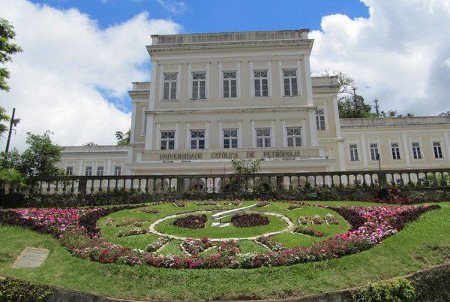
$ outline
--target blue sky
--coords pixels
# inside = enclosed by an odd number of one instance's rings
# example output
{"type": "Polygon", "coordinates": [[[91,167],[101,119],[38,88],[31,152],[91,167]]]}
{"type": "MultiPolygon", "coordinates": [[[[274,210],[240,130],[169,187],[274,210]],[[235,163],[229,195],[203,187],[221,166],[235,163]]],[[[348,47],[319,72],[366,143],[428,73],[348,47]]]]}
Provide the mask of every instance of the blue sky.
{"type": "MultiPolygon", "coordinates": [[[[183,33],[263,30],[301,29],[299,28],[319,29],[322,16],[334,14],[345,14],[351,18],[368,17],[368,8],[358,0],[343,0],[339,1],[327,0],[260,0],[256,1],[244,0],[230,0],[224,1],[210,0],[126,0],[35,0],[31,2],[42,4],[46,4],[55,8],[63,10],[75,8],[81,12],[89,15],[90,19],[96,20],[98,25],[101,29],[125,22],[143,11],[147,11],[152,19],[169,19],[181,25],[183,33]]],[[[97,90],[107,99],[121,110],[126,111],[131,110],[131,105],[126,95],[124,100],[113,96],[100,86],[97,90]]],[[[147,69],[149,74],[150,64],[144,64],[143,68],[147,69]]]]}
{"type": "Polygon", "coordinates": [[[99,26],[103,28],[115,24],[123,22],[144,11],[149,12],[151,18],[169,18],[182,25],[184,33],[232,31],[263,30],[292,29],[302,28],[319,29],[322,16],[334,14],[345,14],[351,18],[368,16],[368,8],[358,0],[253,0],[187,0],[183,1],[167,0],[67,0],[34,0],[33,3],[47,4],[60,9],[76,8],[98,21],[99,26]],[[171,5],[175,9],[170,9],[171,5]]]}
{"type": "Polygon", "coordinates": [[[114,131],[119,130],[126,131],[130,126],[130,99],[127,92],[131,87],[131,82],[150,80],[150,58],[144,46],[151,42],[150,35],[155,34],[294,29],[311,28],[310,38],[315,39],[311,57],[312,74],[319,75],[328,70],[342,72],[355,79],[359,94],[370,104],[378,98],[382,110],[398,110],[401,114],[434,115],[450,109],[450,38],[450,0],[417,1],[405,0],[263,0],[72,0],[0,0],[0,13],[15,26],[17,43],[25,50],[9,62],[11,91],[6,95],[0,92],[1,103],[10,113],[14,106],[22,120],[17,130],[17,146],[25,146],[26,132],[41,133],[49,128],[55,132],[55,140],[62,145],[78,145],[93,141],[99,144],[115,144],[114,131]],[[45,117],[45,122],[35,116],[45,117]]]}

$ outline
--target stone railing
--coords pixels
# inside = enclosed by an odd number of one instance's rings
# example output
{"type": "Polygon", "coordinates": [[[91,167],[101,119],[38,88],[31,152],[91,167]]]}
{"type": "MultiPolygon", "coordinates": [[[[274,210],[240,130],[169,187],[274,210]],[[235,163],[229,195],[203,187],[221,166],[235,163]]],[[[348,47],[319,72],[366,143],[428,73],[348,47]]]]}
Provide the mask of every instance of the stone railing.
{"type": "MultiPolygon", "coordinates": [[[[101,192],[112,192],[116,190],[133,190],[137,192],[152,194],[171,193],[182,194],[182,193],[199,191],[210,193],[221,193],[232,192],[237,185],[248,192],[253,192],[256,188],[279,191],[288,190],[295,190],[299,188],[311,187],[352,186],[350,187],[363,186],[380,187],[410,185],[425,188],[441,188],[450,189],[450,168],[443,169],[395,170],[328,172],[282,173],[260,173],[248,175],[234,174],[194,175],[133,175],[111,176],[64,176],[44,178],[34,178],[30,180],[30,195],[51,194],[91,194],[101,192]]],[[[16,191],[16,189],[3,183],[0,188],[4,192],[16,191]]]]}

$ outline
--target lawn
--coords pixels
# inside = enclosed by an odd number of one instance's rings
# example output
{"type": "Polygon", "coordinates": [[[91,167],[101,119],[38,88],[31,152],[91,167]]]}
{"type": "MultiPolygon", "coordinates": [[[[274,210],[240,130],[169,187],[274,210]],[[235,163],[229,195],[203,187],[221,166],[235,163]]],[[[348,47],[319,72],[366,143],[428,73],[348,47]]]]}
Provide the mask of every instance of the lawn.
{"type": "MultiPolygon", "coordinates": [[[[363,285],[369,282],[401,275],[449,261],[450,257],[450,202],[440,203],[442,209],[425,213],[416,221],[410,223],[399,233],[387,238],[380,244],[366,251],[337,259],[272,268],[183,270],[163,269],[143,265],[134,267],[120,264],[103,264],[87,261],[73,256],[52,237],[17,227],[0,226],[0,235],[2,242],[0,249],[0,274],[65,288],[121,298],[151,299],[168,301],[177,300],[242,299],[264,299],[309,294],[363,285]],[[51,252],[47,260],[41,267],[34,269],[12,269],[11,264],[26,246],[49,248],[51,252]]],[[[140,247],[155,239],[150,235],[133,236],[120,238],[116,236],[118,229],[131,227],[106,226],[106,217],[100,221],[103,236],[114,242],[140,247]]],[[[199,206],[190,202],[183,208],[177,208],[170,204],[161,204],[153,207],[164,210],[157,214],[144,213],[137,210],[126,210],[142,213],[143,226],[148,225],[161,217],[190,210],[204,210],[215,206],[199,206]]],[[[304,214],[301,210],[287,210],[277,203],[261,209],[261,211],[272,211],[279,210],[292,219],[304,214]]],[[[241,250],[252,250],[260,247],[249,241],[241,241],[240,246],[241,250]]],[[[129,217],[130,213],[122,211],[109,215],[110,218],[119,220],[129,217]]],[[[287,236],[276,239],[287,245],[297,240],[287,237],[298,234],[283,234],[287,236]]],[[[162,249],[178,252],[177,242],[173,241],[162,249]]],[[[329,230],[328,236],[341,230],[329,230]]],[[[333,205],[346,204],[333,201],[333,205]]],[[[348,226],[339,223],[339,227],[348,226]]]]}

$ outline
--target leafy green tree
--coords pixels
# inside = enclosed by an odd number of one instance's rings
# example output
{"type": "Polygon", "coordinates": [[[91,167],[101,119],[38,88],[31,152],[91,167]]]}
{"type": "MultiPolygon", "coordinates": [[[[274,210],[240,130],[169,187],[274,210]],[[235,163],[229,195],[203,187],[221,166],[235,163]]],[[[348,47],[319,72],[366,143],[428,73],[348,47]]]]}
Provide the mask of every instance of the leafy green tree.
{"type": "Polygon", "coordinates": [[[336,76],[339,88],[338,95],[338,104],[339,116],[342,118],[365,118],[376,117],[376,114],[371,112],[371,105],[367,104],[362,96],[356,94],[356,85],[355,80],[350,77],[342,72],[330,71],[326,71],[324,75],[327,76],[336,76]]]}
{"type": "MultiPolygon", "coordinates": [[[[6,19],[0,18],[0,90],[9,91],[9,86],[6,81],[9,77],[9,73],[5,66],[6,62],[12,61],[12,55],[18,52],[21,52],[22,50],[19,46],[11,42],[15,36],[14,28],[6,19]]],[[[6,114],[4,108],[0,107],[0,135],[7,131],[7,126],[2,123],[9,120],[9,118],[6,114]]]]}
{"type": "Polygon", "coordinates": [[[47,130],[43,135],[33,134],[28,131],[26,142],[29,146],[22,154],[20,157],[19,169],[25,176],[37,176],[46,177],[64,174],[58,166],[61,157],[62,147],[52,143],[50,136],[51,132],[47,130]]]}
{"type": "Polygon", "coordinates": [[[0,68],[0,90],[9,91],[9,87],[6,81],[9,77],[9,73],[5,66],[4,67],[5,63],[12,60],[12,55],[18,52],[20,52],[23,50],[18,45],[11,42],[14,38],[16,34],[15,34],[13,26],[9,23],[6,19],[0,18],[0,64],[3,64],[0,68]]]}
{"type": "Polygon", "coordinates": [[[3,124],[3,122],[6,122],[10,120],[9,116],[6,113],[5,109],[1,107],[0,108],[0,136],[7,131],[8,128],[7,125],[3,124]]]}
{"type": "Polygon", "coordinates": [[[128,130],[128,131],[124,133],[121,131],[116,131],[115,135],[117,140],[117,145],[122,146],[124,146],[129,145],[130,141],[131,129],[128,130]]]}

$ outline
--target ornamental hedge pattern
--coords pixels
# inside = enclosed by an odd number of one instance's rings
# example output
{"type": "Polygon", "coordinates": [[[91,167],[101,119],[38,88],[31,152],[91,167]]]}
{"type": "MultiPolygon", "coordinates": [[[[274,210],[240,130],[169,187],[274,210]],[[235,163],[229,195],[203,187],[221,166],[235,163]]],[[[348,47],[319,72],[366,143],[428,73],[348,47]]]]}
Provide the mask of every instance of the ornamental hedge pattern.
{"type": "MultiPolygon", "coordinates": [[[[423,213],[440,208],[438,205],[417,206],[343,207],[331,207],[321,206],[338,212],[352,225],[351,229],[347,232],[316,243],[309,247],[284,248],[270,238],[262,237],[258,241],[271,249],[266,252],[241,254],[235,241],[224,241],[220,243],[216,253],[206,256],[191,256],[157,255],[148,251],[155,251],[158,247],[149,248],[145,251],[127,248],[108,242],[100,236],[99,231],[96,227],[97,220],[114,212],[133,207],[129,206],[101,208],[35,209],[12,209],[0,210],[0,223],[26,227],[38,232],[50,234],[59,240],[73,255],[86,259],[102,263],[121,263],[131,265],[147,265],[158,267],[179,269],[234,268],[249,268],[279,266],[337,258],[366,250],[379,243],[385,238],[394,234],[401,230],[407,223],[416,219],[423,213]]],[[[161,239],[158,246],[165,244],[168,239],[161,239]]],[[[209,240],[205,238],[201,240],[202,244],[207,245],[209,240]]]]}
{"type": "Polygon", "coordinates": [[[203,215],[190,215],[183,217],[177,218],[173,223],[175,226],[184,228],[195,229],[199,229],[204,228],[207,221],[207,217],[204,213],[203,215]]]}
{"type": "Polygon", "coordinates": [[[231,223],[236,227],[242,228],[245,227],[252,227],[259,226],[268,225],[270,221],[268,217],[257,213],[252,213],[248,214],[240,214],[234,215],[231,219],[231,223]]]}

